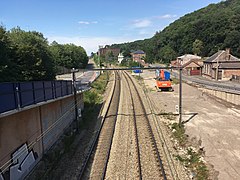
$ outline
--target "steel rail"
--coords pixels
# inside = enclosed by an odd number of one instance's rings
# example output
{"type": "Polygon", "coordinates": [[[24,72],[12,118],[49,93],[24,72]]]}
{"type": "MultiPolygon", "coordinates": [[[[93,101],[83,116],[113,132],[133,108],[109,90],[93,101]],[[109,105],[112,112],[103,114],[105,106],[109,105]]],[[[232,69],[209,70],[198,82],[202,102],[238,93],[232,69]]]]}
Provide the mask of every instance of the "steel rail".
{"type": "MultiPolygon", "coordinates": [[[[90,150],[89,150],[87,155],[83,163],[82,167],[78,176],[77,179],[82,179],[84,175],[84,171],[85,171],[88,164],[90,160],[90,158],[94,151],[96,147],[100,134],[105,122],[105,120],[109,111],[111,103],[112,103],[113,98],[116,88],[116,82],[117,76],[115,71],[115,79],[113,87],[113,92],[112,92],[110,100],[108,105],[107,108],[106,112],[103,117],[103,120],[99,129],[97,132],[97,133],[93,142],[90,147],[90,150]]],[[[105,165],[104,169],[106,170],[107,165],[105,163],[105,165]]],[[[104,172],[103,176],[104,176],[106,172],[104,172]]],[[[109,152],[110,154],[110,149],[109,152]]],[[[109,159],[109,154],[108,157],[109,159]]],[[[103,178],[105,178],[103,177],[101,177],[103,178]]]]}
{"type": "MultiPolygon", "coordinates": [[[[154,111],[158,109],[157,108],[156,104],[152,103],[150,98],[146,91],[144,91],[144,93],[147,99],[149,107],[153,116],[152,116],[154,119],[154,124],[156,127],[158,136],[161,141],[163,149],[163,151],[165,155],[170,171],[173,179],[175,180],[175,179],[179,179],[177,169],[176,171],[175,165],[172,158],[170,150],[167,143],[166,144],[166,139],[164,137],[162,129],[160,123],[161,120],[160,117],[156,116],[157,113],[154,111]],[[170,160],[174,170],[174,172],[173,174],[173,171],[170,164],[170,160]],[[175,173],[176,174],[176,178],[174,176],[174,173],[175,173]]],[[[147,89],[144,83],[144,89],[147,90],[147,89]]]]}
{"type": "MultiPolygon", "coordinates": [[[[161,170],[161,172],[163,176],[164,180],[167,180],[166,174],[163,166],[163,163],[158,150],[156,141],[154,135],[153,136],[153,131],[150,124],[148,117],[146,116],[146,118],[147,124],[149,128],[151,137],[152,137],[153,144],[156,151],[158,160],[160,164],[159,163],[161,170]]],[[[143,110],[143,113],[146,115],[146,113],[147,115],[146,110],[143,104],[142,100],[138,91],[136,85],[133,81],[129,74],[127,72],[126,74],[132,83],[134,87],[134,88],[136,91],[138,98],[143,110]]]]}
{"type": "MultiPolygon", "coordinates": [[[[119,103],[118,103],[117,107],[117,110],[116,115],[114,119],[114,124],[112,134],[110,143],[110,147],[107,154],[107,157],[104,168],[104,171],[101,179],[104,180],[106,175],[107,167],[110,156],[111,149],[114,135],[116,125],[117,117],[118,110],[119,106],[119,103]]],[[[118,83],[119,88],[119,92],[120,91],[121,87],[119,86],[121,86],[120,83],[120,77],[118,73],[117,71],[116,76],[118,79],[115,79],[115,83],[118,83]]],[[[120,93],[119,93],[118,97],[118,101],[119,102],[120,98],[120,93]]],[[[113,93],[113,96],[116,92],[115,90],[113,93]]],[[[106,114],[108,114],[107,112],[106,114]]],[[[115,86],[116,88],[116,85],[115,86]]]]}
{"type": "Polygon", "coordinates": [[[140,153],[139,146],[138,133],[136,121],[137,121],[136,118],[135,112],[135,108],[133,99],[133,95],[130,89],[130,87],[129,80],[128,82],[125,74],[122,75],[124,75],[129,88],[130,93],[131,97],[131,100],[133,108],[134,125],[135,134],[137,147],[138,160],[139,172],[139,176],[141,180],[142,178],[142,173],[141,166],[140,153]]]}

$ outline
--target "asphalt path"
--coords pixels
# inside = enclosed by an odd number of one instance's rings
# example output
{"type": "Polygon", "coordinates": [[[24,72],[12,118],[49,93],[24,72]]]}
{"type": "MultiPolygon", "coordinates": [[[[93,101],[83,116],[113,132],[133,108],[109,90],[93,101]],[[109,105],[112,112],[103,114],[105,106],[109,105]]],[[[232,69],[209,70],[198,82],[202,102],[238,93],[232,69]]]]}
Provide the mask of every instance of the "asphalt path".
{"type": "Polygon", "coordinates": [[[76,78],[76,84],[77,90],[86,90],[90,88],[90,85],[94,79],[93,77],[97,77],[98,76],[100,72],[92,71],[86,71],[89,69],[93,69],[95,66],[94,62],[90,61],[89,62],[89,63],[86,68],[87,69],[84,69],[81,75],[77,77],[76,78]]]}

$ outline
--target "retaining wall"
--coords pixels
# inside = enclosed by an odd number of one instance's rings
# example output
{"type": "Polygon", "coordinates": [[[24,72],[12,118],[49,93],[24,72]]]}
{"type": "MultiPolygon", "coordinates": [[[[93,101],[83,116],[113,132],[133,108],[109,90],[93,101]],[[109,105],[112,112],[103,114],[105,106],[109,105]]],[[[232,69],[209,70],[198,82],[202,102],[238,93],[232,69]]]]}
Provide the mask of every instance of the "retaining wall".
{"type": "Polygon", "coordinates": [[[221,99],[236,105],[240,105],[240,93],[227,92],[219,90],[212,89],[202,88],[201,89],[202,91],[214,96],[221,99]]]}
{"type": "MultiPolygon", "coordinates": [[[[64,98],[60,98],[50,102],[43,103],[40,105],[36,105],[23,110],[0,117],[0,180],[15,179],[23,179],[47,151],[58,139],[62,135],[64,131],[73,121],[75,118],[74,97],[75,96],[71,95],[64,98]]],[[[79,108],[83,109],[83,94],[81,93],[77,95],[78,107],[79,108]]]]}

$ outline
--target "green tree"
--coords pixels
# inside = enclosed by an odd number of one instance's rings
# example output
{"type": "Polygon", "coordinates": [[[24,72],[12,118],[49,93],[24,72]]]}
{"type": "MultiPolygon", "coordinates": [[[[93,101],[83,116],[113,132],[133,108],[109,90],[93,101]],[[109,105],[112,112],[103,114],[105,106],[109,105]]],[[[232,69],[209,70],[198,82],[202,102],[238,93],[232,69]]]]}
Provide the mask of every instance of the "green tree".
{"type": "Polygon", "coordinates": [[[171,62],[169,61],[176,59],[177,55],[177,53],[169,46],[164,46],[159,52],[160,59],[165,63],[167,64],[171,62]]]}
{"type": "Polygon", "coordinates": [[[77,46],[73,44],[59,44],[55,41],[51,43],[50,49],[53,57],[54,57],[55,63],[58,66],[63,66],[69,69],[74,68],[85,68],[88,63],[88,59],[87,55],[85,51],[81,46],[77,46]]]}
{"type": "Polygon", "coordinates": [[[12,81],[16,81],[17,79],[18,74],[17,69],[17,65],[13,60],[14,56],[14,52],[11,46],[11,45],[7,32],[4,27],[0,26],[0,82],[12,81]]]}
{"type": "Polygon", "coordinates": [[[195,55],[200,55],[202,51],[203,47],[203,42],[201,40],[197,39],[193,42],[193,49],[192,50],[195,55]]]}
{"type": "Polygon", "coordinates": [[[13,28],[9,33],[9,37],[11,44],[11,45],[15,52],[14,63],[17,64],[15,72],[16,71],[19,73],[16,80],[20,81],[41,80],[51,80],[55,78],[53,59],[50,52],[48,48],[48,43],[47,39],[42,36],[44,35],[40,33],[35,31],[31,31],[27,32],[22,30],[18,27],[17,28],[13,28]]]}

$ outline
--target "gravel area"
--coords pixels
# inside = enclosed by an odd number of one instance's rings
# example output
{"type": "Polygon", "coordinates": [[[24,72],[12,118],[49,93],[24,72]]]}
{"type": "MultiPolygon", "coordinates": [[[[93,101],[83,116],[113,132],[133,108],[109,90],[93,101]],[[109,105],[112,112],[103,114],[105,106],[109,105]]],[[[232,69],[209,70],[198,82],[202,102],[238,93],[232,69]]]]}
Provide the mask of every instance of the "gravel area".
{"type": "Polygon", "coordinates": [[[142,83],[141,88],[145,89],[143,90],[145,91],[140,91],[145,106],[146,112],[147,110],[148,118],[150,119],[150,123],[157,143],[158,149],[161,155],[161,157],[165,165],[164,167],[167,175],[168,179],[189,179],[187,175],[186,170],[177,159],[173,156],[177,154],[177,153],[172,140],[171,133],[168,127],[166,127],[166,123],[167,119],[164,119],[161,115],[162,109],[158,109],[158,104],[162,103],[162,100],[157,100],[152,98],[149,94],[150,93],[142,83]]]}
{"type": "Polygon", "coordinates": [[[127,84],[125,80],[122,79],[121,84],[121,92],[119,106],[118,116],[116,124],[112,147],[106,175],[106,179],[139,179],[139,169],[137,161],[137,157],[136,142],[134,128],[132,106],[131,101],[125,97],[130,97],[130,91],[126,88],[127,84]]]}
{"type": "MultiPolygon", "coordinates": [[[[208,164],[211,171],[211,179],[219,179],[223,180],[230,179],[240,179],[240,175],[239,171],[240,167],[240,143],[239,132],[240,126],[239,122],[240,112],[240,107],[233,105],[210,96],[204,93],[199,89],[183,83],[183,121],[185,121],[186,132],[193,144],[199,145],[199,141],[203,150],[204,148],[205,154],[204,159],[208,164]],[[194,112],[198,114],[193,117],[194,112]]],[[[146,71],[140,76],[142,76],[147,87],[150,91],[148,94],[152,101],[157,107],[159,113],[166,112],[170,112],[175,113],[175,106],[178,105],[178,100],[179,96],[178,85],[173,85],[175,92],[156,92],[155,87],[154,72],[146,71]]]]}
{"type": "Polygon", "coordinates": [[[107,178],[114,179],[118,179],[121,177],[128,179],[139,179],[139,172],[137,156],[135,136],[133,118],[132,119],[133,112],[133,108],[131,103],[130,92],[132,93],[134,102],[134,111],[136,116],[137,132],[139,143],[140,158],[142,177],[144,179],[161,179],[161,170],[159,164],[157,160],[156,150],[153,145],[148,126],[142,107],[139,102],[136,92],[130,82],[130,91],[127,84],[124,79],[123,84],[124,84],[122,90],[123,97],[121,99],[121,106],[122,108],[120,112],[124,116],[119,116],[114,137],[114,139],[109,163],[108,164],[107,178]]]}

